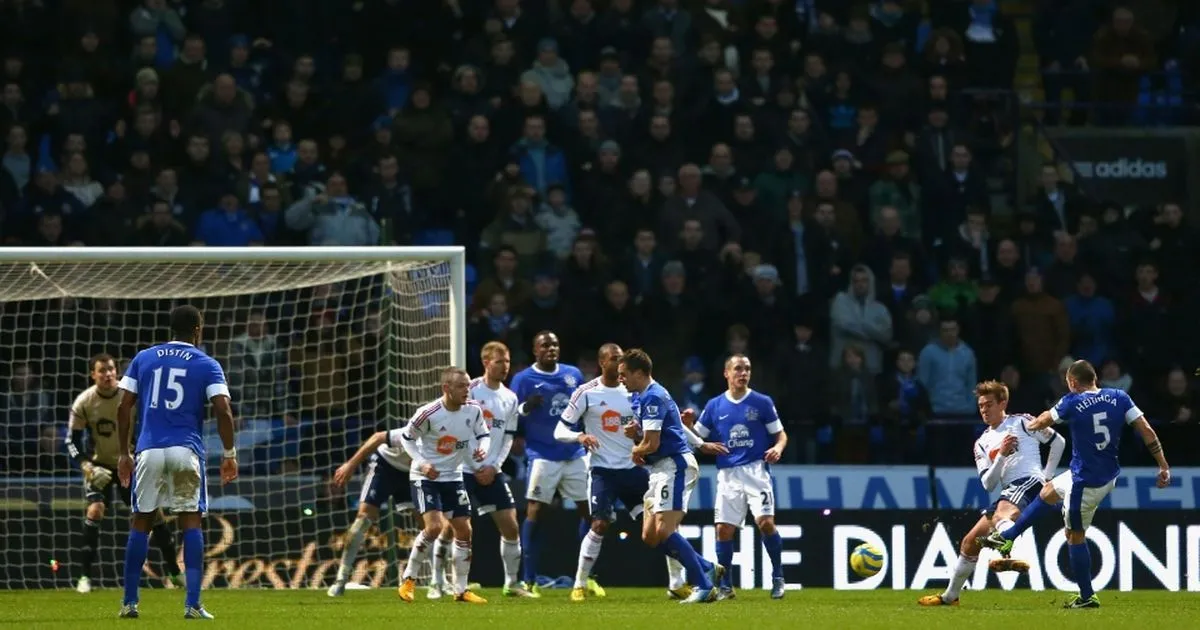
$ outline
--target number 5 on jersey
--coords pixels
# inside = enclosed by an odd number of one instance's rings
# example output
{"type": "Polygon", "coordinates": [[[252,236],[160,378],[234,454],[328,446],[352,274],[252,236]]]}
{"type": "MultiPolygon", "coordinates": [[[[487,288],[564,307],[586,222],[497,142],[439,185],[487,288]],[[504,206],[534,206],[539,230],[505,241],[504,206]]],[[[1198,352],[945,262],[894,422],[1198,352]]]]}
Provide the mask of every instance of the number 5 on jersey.
{"type": "MultiPolygon", "coordinates": [[[[169,410],[176,410],[183,404],[184,396],[184,388],[182,382],[187,377],[187,370],[183,368],[169,368],[165,385],[171,397],[165,401],[165,408],[169,410]]],[[[162,385],[163,367],[158,367],[152,371],[153,377],[153,382],[151,387],[149,407],[156,410],[159,406],[160,392],[162,385]]]]}
{"type": "Polygon", "coordinates": [[[1101,441],[1096,444],[1097,450],[1104,450],[1111,443],[1111,434],[1109,428],[1103,424],[1107,417],[1107,412],[1093,413],[1093,425],[1095,434],[1102,437],[1101,441]]]}

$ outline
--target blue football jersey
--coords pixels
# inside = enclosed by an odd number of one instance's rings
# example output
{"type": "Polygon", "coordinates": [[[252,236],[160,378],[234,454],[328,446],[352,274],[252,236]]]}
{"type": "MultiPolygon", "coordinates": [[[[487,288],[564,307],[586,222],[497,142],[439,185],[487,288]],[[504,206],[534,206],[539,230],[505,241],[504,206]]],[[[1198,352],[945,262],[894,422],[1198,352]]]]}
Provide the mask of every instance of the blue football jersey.
{"type": "Polygon", "coordinates": [[[693,452],[687,440],[678,407],[666,389],[656,382],[652,380],[650,384],[643,392],[633,398],[632,404],[634,414],[643,431],[660,431],[660,442],[657,451],[646,458],[647,464],[675,455],[679,455],[693,452]]]}
{"type": "Polygon", "coordinates": [[[741,400],[734,400],[727,392],[713,398],[706,405],[694,429],[700,437],[723,443],[729,451],[728,455],[717,456],[717,468],[729,468],[763,461],[766,451],[773,446],[775,441],[772,437],[783,430],[772,399],[766,395],[750,390],[741,400]]]}
{"type": "Polygon", "coordinates": [[[219,363],[194,346],[183,342],[168,342],[139,352],[130,363],[119,385],[121,389],[137,395],[137,415],[140,426],[136,447],[138,454],[144,450],[177,446],[188,447],[203,459],[205,455],[202,424],[207,415],[207,402],[215,396],[230,396],[225,376],[219,363]]]}
{"type": "Polygon", "coordinates": [[[584,380],[581,371],[574,366],[559,363],[554,372],[548,373],[531,366],[517,373],[511,381],[510,388],[517,395],[519,402],[524,403],[533,395],[542,395],[543,401],[542,406],[520,419],[524,428],[525,448],[529,458],[556,461],[568,461],[583,457],[586,451],[580,444],[559,442],[554,437],[554,430],[569,402],[573,392],[584,380]]]}
{"type": "Polygon", "coordinates": [[[1072,446],[1072,458],[1070,464],[1073,480],[1087,487],[1101,487],[1116,478],[1120,471],[1118,456],[1123,427],[1132,423],[1143,415],[1126,392],[1118,389],[1104,388],[1095,391],[1068,394],[1061,398],[1049,412],[1055,423],[1068,425],[1072,446]]]}

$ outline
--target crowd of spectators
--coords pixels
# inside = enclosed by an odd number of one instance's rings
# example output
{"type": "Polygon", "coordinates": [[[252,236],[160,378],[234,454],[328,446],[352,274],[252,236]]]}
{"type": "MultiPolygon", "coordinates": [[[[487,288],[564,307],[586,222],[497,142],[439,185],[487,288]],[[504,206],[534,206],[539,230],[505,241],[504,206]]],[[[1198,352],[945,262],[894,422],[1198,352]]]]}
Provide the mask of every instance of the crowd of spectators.
{"type": "MultiPolygon", "coordinates": [[[[464,244],[472,263],[469,353],[494,339],[508,343],[520,368],[536,331],[557,330],[569,360],[594,373],[594,351],[603,341],[647,348],[682,405],[697,407],[724,387],[720,365],[730,352],[746,352],[755,364],[755,387],[774,395],[793,441],[789,462],[925,463],[930,421],[974,422],[976,381],[994,377],[1010,384],[1013,411],[1038,413],[1063,392],[1060,370],[1074,357],[1100,366],[1105,385],[1131,390],[1154,423],[1196,425],[1199,336],[1189,314],[1200,312],[1200,244],[1181,203],[1128,208],[1085,197],[1065,180],[1062,165],[1046,164],[1032,199],[1014,199],[1012,145],[1022,119],[1009,103],[1022,46],[1004,0],[745,0],[362,0],[350,3],[315,0],[0,0],[0,240],[11,246],[180,246],[464,244]]],[[[328,285],[296,293],[212,301],[214,351],[235,380],[239,414],[304,428],[300,457],[383,419],[378,295],[372,291],[328,285]]],[[[1100,106],[1068,108],[1071,123],[1128,123],[1143,80],[1166,68],[1190,82],[1197,51],[1194,2],[1037,1],[1032,30],[1053,125],[1064,88],[1100,106]],[[1143,21],[1141,5],[1170,6],[1143,21]]],[[[66,402],[83,384],[85,356],[104,350],[126,358],[158,331],[156,301],[71,300],[0,304],[0,358],[11,367],[3,402],[6,430],[26,469],[66,469],[59,442],[66,402]]]]}

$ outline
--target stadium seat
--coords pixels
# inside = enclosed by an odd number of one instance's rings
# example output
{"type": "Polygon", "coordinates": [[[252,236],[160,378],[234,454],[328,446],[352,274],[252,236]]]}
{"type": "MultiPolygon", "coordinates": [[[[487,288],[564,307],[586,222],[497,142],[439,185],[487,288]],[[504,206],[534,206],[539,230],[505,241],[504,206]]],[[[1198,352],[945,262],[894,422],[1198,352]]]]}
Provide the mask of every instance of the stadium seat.
{"type": "Polygon", "coordinates": [[[478,272],[475,266],[468,263],[465,268],[466,284],[466,293],[468,296],[473,295],[478,282],[478,272]]]}
{"type": "Polygon", "coordinates": [[[414,237],[414,245],[423,246],[447,246],[455,244],[454,234],[451,230],[439,229],[428,229],[417,232],[414,237]]]}

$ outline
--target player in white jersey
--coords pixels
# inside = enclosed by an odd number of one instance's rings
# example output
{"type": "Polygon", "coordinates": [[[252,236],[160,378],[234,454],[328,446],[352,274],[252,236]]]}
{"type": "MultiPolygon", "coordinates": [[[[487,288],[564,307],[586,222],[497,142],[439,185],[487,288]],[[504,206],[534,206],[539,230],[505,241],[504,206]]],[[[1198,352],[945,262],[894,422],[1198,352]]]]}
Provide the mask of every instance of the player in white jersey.
{"type": "MultiPolygon", "coordinates": [[[[574,391],[554,433],[556,439],[563,442],[578,442],[589,451],[588,489],[591,520],[590,529],[581,542],[574,586],[570,597],[572,601],[585,601],[588,591],[588,580],[610,523],[614,520],[615,503],[619,500],[635,519],[642,510],[643,497],[648,487],[648,471],[633,463],[632,454],[635,441],[624,433],[625,425],[634,421],[630,395],[619,379],[619,365],[624,353],[620,346],[611,343],[602,345],[597,354],[602,375],[581,385],[574,391]]],[[[669,593],[672,598],[683,600],[690,596],[691,588],[685,583],[683,566],[673,558],[668,557],[669,593]]]]}
{"type": "Polygon", "coordinates": [[[471,556],[471,504],[469,495],[463,483],[463,472],[469,465],[470,460],[484,461],[491,441],[481,405],[468,399],[469,378],[464,370],[452,367],[443,371],[442,382],[443,396],[438,400],[422,406],[404,428],[395,432],[401,445],[413,460],[410,472],[413,501],[422,517],[424,528],[415,539],[398,593],[403,601],[413,602],[416,576],[422,563],[430,554],[431,548],[445,526],[445,515],[450,514],[449,526],[454,530],[454,547],[452,555],[456,580],[454,587],[456,601],[479,604],[487,603],[485,599],[467,590],[471,556]]]}
{"type": "MultiPolygon", "coordinates": [[[[505,577],[502,594],[507,597],[532,597],[532,593],[525,589],[519,578],[521,556],[520,535],[514,500],[507,477],[501,469],[509,454],[517,428],[518,416],[518,402],[516,394],[503,384],[509,373],[511,361],[510,352],[505,344],[493,341],[485,344],[481,350],[481,361],[484,368],[484,376],[471,380],[469,388],[469,397],[480,404],[490,431],[490,448],[483,462],[471,462],[463,483],[470,494],[477,517],[490,514],[500,534],[500,551],[505,577]]],[[[432,567],[433,580],[427,594],[432,600],[440,597],[448,580],[442,567],[447,567],[452,538],[451,530],[445,529],[434,545],[432,567]]]]}
{"type": "MultiPolygon", "coordinates": [[[[948,587],[943,593],[924,596],[917,601],[922,606],[958,605],[960,591],[967,578],[974,573],[981,547],[978,538],[987,536],[994,526],[999,529],[1007,528],[1038,495],[1046,481],[1052,477],[1065,448],[1065,438],[1050,429],[1030,429],[1035,419],[1025,414],[1007,415],[1009,393],[1006,385],[996,381],[985,381],[976,387],[980,415],[988,427],[974,444],[973,453],[982,484],[990,492],[1002,487],[998,498],[961,541],[960,554],[948,587]],[[1046,462],[1042,464],[1040,446],[1049,443],[1049,452],[1046,462]]],[[[991,561],[988,566],[993,572],[1008,571],[1027,572],[1031,566],[1026,562],[1005,557],[991,561]]]]}
{"type": "Polygon", "coordinates": [[[412,460],[402,447],[392,445],[389,441],[389,431],[379,431],[366,440],[353,457],[335,471],[332,482],[336,488],[344,487],[353,477],[360,463],[370,457],[368,469],[362,485],[356,519],[346,533],[341,561],[335,580],[326,593],[331,597],[338,597],[344,594],[346,583],[353,574],[357,555],[371,527],[379,520],[381,507],[386,503],[392,506],[411,509],[412,505],[408,479],[412,460]]]}

